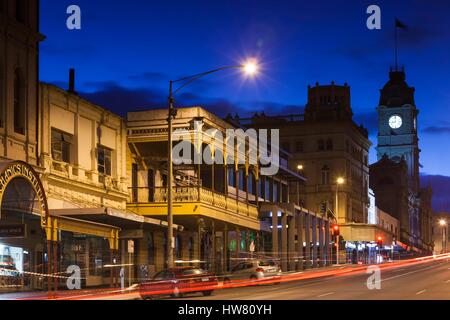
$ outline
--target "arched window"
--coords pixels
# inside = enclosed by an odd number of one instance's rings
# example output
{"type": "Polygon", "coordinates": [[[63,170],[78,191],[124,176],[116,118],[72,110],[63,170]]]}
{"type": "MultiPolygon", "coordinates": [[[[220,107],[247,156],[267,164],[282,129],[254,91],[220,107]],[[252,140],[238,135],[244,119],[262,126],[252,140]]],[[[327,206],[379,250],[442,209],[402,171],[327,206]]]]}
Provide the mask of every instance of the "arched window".
{"type": "Polygon", "coordinates": [[[14,76],[14,95],[13,93],[14,99],[14,132],[21,134],[25,134],[25,91],[24,82],[20,70],[16,69],[14,76]]]}

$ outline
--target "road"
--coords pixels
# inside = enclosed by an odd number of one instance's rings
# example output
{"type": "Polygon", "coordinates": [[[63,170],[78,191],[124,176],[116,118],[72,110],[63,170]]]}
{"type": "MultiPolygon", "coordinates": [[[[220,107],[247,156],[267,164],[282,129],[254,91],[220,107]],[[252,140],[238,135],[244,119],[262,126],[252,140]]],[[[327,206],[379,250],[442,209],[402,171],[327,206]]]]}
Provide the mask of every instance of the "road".
{"type": "Polygon", "coordinates": [[[381,290],[368,290],[367,281],[370,275],[363,271],[349,274],[322,278],[288,282],[276,285],[253,286],[248,287],[218,290],[210,297],[204,297],[194,294],[184,297],[183,300],[299,300],[426,300],[450,300],[450,259],[429,261],[425,263],[413,264],[381,269],[381,290]]]}

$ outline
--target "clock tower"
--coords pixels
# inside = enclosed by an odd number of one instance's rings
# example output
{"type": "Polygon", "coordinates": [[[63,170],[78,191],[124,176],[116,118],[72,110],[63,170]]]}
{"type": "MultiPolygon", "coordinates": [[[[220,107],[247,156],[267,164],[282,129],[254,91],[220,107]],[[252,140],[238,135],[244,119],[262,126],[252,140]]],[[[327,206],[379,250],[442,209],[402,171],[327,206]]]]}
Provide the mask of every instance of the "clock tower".
{"type": "Polygon", "coordinates": [[[416,107],[414,97],[415,89],[407,84],[404,68],[392,68],[389,75],[389,80],[382,90],[379,105],[377,108],[378,116],[378,143],[377,150],[378,160],[381,160],[385,155],[390,159],[396,162],[400,162],[403,158],[407,164],[408,174],[408,185],[411,191],[416,195],[419,191],[419,156],[420,150],[418,144],[417,118],[419,111],[416,107]]]}

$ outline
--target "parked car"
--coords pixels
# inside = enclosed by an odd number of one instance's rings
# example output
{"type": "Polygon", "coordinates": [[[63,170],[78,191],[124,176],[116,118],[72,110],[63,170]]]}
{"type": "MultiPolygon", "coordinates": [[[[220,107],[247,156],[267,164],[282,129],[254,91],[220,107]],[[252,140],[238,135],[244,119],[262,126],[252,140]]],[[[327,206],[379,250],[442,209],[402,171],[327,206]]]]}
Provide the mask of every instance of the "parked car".
{"type": "Polygon", "coordinates": [[[232,280],[244,280],[246,279],[258,281],[265,280],[281,280],[281,269],[275,262],[267,260],[257,259],[241,262],[232,268],[230,274],[224,276],[224,283],[228,283],[232,280]]]}
{"type": "Polygon", "coordinates": [[[155,274],[150,281],[139,285],[139,291],[142,299],[148,299],[154,297],[168,295],[174,297],[181,297],[187,293],[196,293],[200,292],[205,296],[210,296],[217,287],[218,283],[217,277],[202,269],[191,267],[183,267],[179,268],[166,269],[155,274]]]}

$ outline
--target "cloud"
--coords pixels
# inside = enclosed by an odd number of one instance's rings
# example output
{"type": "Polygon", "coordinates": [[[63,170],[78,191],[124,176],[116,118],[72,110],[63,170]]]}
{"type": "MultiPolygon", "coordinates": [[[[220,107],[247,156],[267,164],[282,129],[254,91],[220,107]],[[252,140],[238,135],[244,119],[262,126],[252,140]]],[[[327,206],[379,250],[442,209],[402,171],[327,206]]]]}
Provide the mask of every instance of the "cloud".
{"type": "Polygon", "coordinates": [[[96,88],[96,91],[90,92],[79,92],[79,95],[88,100],[94,103],[120,115],[125,116],[127,112],[132,111],[150,109],[161,108],[166,107],[166,97],[158,90],[146,88],[127,88],[122,86],[115,82],[96,82],[94,83],[90,83],[90,86],[96,88]]]}
{"type": "Polygon", "coordinates": [[[426,128],[422,131],[425,133],[432,134],[446,134],[450,133],[450,127],[443,127],[431,126],[426,128]]]}
{"type": "Polygon", "coordinates": [[[138,74],[132,75],[128,77],[130,80],[137,81],[159,81],[157,82],[168,81],[168,76],[165,74],[160,72],[156,72],[148,71],[150,72],[145,72],[138,74]]]}

